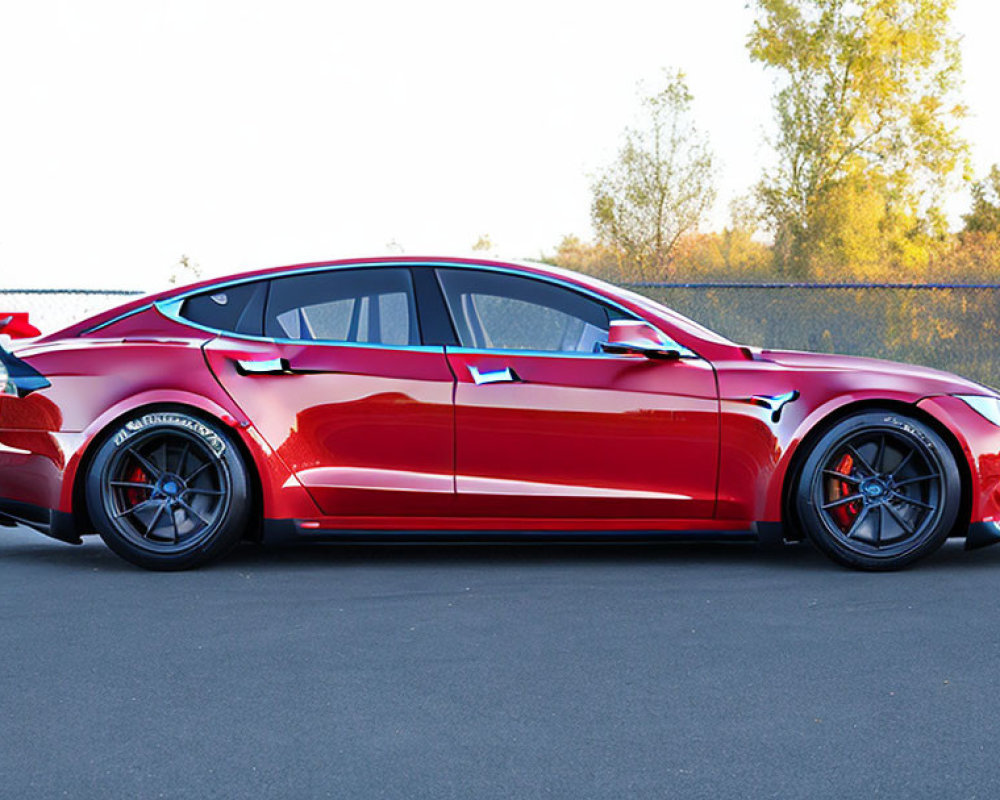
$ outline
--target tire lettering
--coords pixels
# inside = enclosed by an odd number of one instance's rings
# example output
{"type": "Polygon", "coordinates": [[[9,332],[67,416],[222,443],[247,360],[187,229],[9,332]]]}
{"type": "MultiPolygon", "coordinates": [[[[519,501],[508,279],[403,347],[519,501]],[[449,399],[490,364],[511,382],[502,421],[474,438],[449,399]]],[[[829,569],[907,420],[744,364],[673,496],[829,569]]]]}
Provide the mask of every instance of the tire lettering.
{"type": "Polygon", "coordinates": [[[136,419],[127,421],[124,426],[114,436],[114,446],[119,447],[137,434],[152,426],[171,426],[183,428],[198,436],[204,440],[217,457],[221,457],[226,449],[226,444],[213,430],[199,421],[188,417],[169,413],[150,413],[136,419]]]}

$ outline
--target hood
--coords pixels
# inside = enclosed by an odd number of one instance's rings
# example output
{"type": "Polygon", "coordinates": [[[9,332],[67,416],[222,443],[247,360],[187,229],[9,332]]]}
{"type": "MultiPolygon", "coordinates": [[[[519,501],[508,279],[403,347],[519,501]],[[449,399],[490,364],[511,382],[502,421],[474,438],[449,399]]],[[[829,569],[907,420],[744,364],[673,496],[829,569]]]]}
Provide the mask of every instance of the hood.
{"type": "Polygon", "coordinates": [[[758,353],[760,358],[792,370],[832,372],[846,372],[869,375],[875,383],[883,384],[887,388],[907,390],[926,396],[944,394],[956,394],[999,395],[998,391],[981,383],[944,371],[928,367],[865,357],[780,350],[762,350],[758,353]]]}

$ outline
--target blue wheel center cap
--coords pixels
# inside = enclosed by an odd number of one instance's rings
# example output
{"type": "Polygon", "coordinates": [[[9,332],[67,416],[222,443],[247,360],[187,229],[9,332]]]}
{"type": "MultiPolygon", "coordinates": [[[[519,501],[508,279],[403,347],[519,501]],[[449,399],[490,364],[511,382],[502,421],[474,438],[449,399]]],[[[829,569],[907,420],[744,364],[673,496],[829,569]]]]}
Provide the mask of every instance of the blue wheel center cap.
{"type": "Polygon", "coordinates": [[[866,482],[862,489],[863,493],[870,498],[879,498],[885,494],[885,486],[879,481],[872,481],[866,482]]]}
{"type": "Polygon", "coordinates": [[[168,481],[164,483],[162,488],[165,494],[173,496],[177,494],[179,488],[177,484],[173,481],[168,481]]]}

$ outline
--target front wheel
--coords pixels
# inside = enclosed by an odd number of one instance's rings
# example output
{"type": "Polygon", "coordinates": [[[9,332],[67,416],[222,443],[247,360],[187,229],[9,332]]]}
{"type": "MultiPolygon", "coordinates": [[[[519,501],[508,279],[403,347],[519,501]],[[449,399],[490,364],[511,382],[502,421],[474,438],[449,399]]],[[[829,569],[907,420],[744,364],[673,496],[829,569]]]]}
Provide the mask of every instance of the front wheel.
{"type": "Polygon", "coordinates": [[[956,521],[961,501],[961,479],[954,457],[944,440],[925,423],[893,411],[872,411],[855,414],[833,425],[815,444],[806,459],[797,484],[795,500],[800,523],[817,547],[837,562],[850,567],[868,570],[888,570],[901,568],[935,551],[945,542],[956,521]]]}
{"type": "Polygon", "coordinates": [[[87,509],[103,540],[115,553],[135,564],[153,570],[178,570],[198,566],[226,553],[241,540],[249,519],[250,485],[246,467],[230,435],[221,426],[183,412],[165,411],[147,413],[122,422],[101,444],[92,460],[86,480],[87,509]]]}

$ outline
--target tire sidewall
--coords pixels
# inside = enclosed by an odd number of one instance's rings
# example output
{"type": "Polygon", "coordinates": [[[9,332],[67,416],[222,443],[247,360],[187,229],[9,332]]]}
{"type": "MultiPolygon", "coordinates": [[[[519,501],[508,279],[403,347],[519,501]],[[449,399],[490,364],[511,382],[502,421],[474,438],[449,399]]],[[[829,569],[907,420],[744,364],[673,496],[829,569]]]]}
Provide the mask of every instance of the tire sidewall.
{"type": "Polygon", "coordinates": [[[852,415],[832,425],[812,446],[797,478],[795,500],[798,518],[808,537],[822,552],[843,565],[866,570],[890,570],[902,568],[937,550],[948,537],[956,522],[961,504],[961,476],[951,449],[938,433],[921,421],[894,411],[873,410],[852,415]],[[836,448],[844,439],[861,428],[880,427],[918,442],[932,454],[940,466],[943,477],[940,514],[934,528],[911,547],[898,554],[883,556],[863,554],[848,548],[827,531],[821,517],[823,512],[815,506],[814,482],[818,473],[836,448]]]}
{"type": "Polygon", "coordinates": [[[88,513],[102,539],[115,553],[136,565],[155,570],[180,570],[198,566],[221,556],[237,545],[242,538],[249,520],[250,486],[246,465],[231,435],[218,423],[186,411],[171,409],[155,409],[136,414],[118,422],[105,434],[89,464],[85,482],[85,495],[88,513]],[[113,458],[121,449],[138,438],[153,435],[158,431],[170,432],[178,430],[201,439],[218,460],[228,476],[231,495],[225,513],[210,535],[190,548],[176,553],[163,553],[137,546],[118,532],[105,507],[104,490],[113,458]]]}

